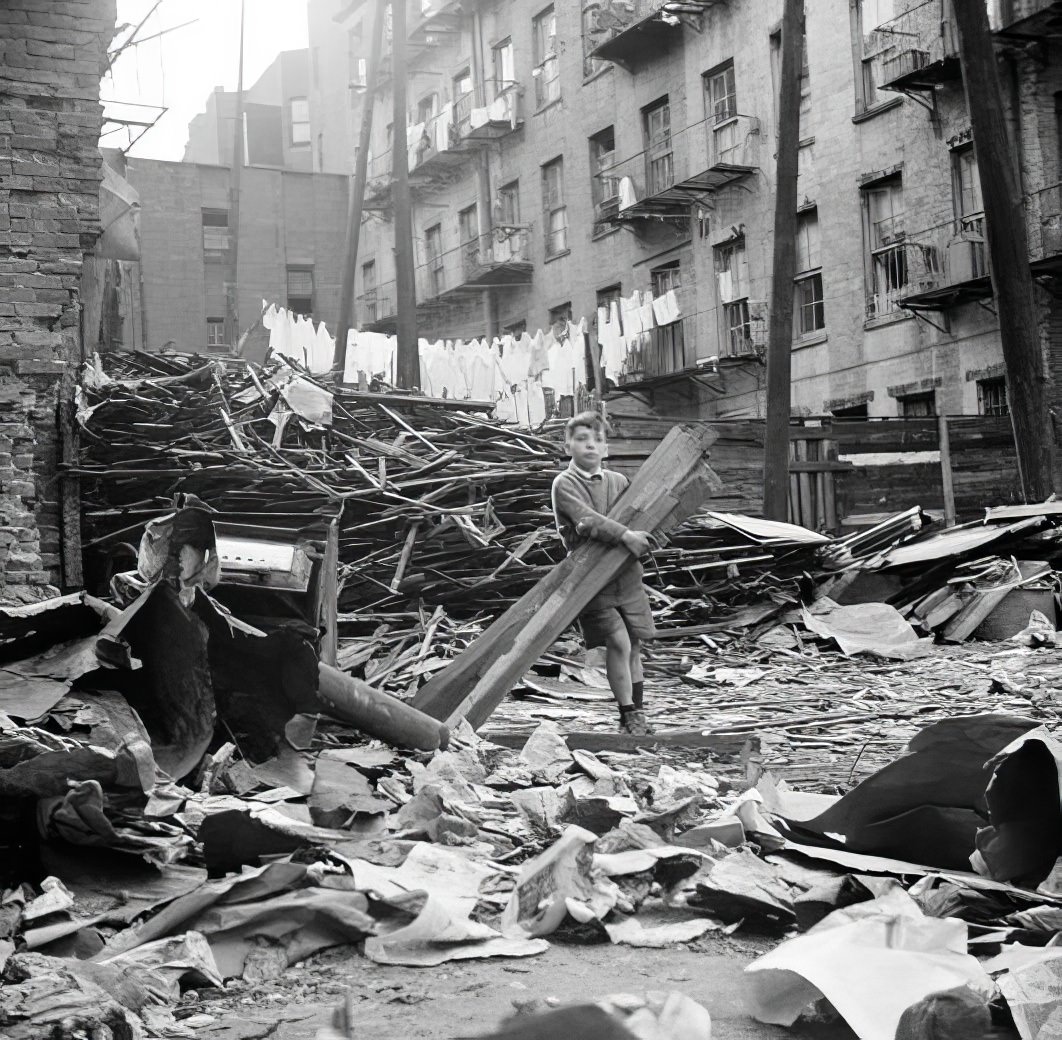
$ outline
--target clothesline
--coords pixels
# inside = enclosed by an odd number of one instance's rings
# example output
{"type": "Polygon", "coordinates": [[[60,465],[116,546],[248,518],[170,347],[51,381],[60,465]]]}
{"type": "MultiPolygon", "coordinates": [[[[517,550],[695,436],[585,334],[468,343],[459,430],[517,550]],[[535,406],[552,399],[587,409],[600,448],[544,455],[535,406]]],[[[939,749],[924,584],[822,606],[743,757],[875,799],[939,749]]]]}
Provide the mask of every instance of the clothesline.
{"type": "MultiPolygon", "coordinates": [[[[547,418],[545,391],[550,390],[557,402],[593,385],[592,373],[588,371],[586,346],[587,320],[557,322],[546,331],[490,338],[418,340],[422,390],[434,397],[494,402],[497,418],[535,427],[547,418]]],[[[657,298],[641,290],[598,310],[597,331],[601,364],[606,378],[618,382],[637,362],[655,327],[675,325],[682,315],[673,289],[657,298]]],[[[294,361],[315,376],[331,372],[335,356],[335,340],[323,322],[318,323],[263,300],[263,326],[270,331],[269,352],[294,361]]],[[[344,376],[346,382],[381,379],[392,385],[396,383],[397,337],[383,333],[353,329],[348,334],[344,376]]]]}

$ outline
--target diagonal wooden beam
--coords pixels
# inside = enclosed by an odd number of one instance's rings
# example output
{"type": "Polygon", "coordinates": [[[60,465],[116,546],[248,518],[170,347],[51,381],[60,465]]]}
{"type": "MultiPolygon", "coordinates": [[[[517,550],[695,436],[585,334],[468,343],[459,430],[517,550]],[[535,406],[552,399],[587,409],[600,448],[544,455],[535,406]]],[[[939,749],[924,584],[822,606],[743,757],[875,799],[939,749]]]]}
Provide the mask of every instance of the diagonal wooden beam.
{"type": "MultiPolygon", "coordinates": [[[[419,710],[452,726],[464,717],[474,729],[483,724],[525,672],[596,596],[631,560],[627,549],[588,541],[574,551],[497,620],[446,669],[438,673],[419,690],[412,704],[419,710]]],[[[722,484],[704,460],[717,435],[709,428],[688,429],[675,426],[641,467],[609,516],[629,527],[658,534],[667,532],[689,517],[712,493],[721,490],[722,484]]]]}

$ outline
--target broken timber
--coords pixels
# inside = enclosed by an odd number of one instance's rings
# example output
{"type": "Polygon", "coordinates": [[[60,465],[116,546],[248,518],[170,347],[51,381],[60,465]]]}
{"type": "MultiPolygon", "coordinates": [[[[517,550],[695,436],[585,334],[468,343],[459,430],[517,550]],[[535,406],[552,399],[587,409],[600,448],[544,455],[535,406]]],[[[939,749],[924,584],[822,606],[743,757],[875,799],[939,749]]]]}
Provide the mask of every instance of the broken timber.
{"type": "MultiPolygon", "coordinates": [[[[426,683],[413,700],[414,707],[452,726],[464,717],[474,729],[482,725],[524,673],[610,581],[614,580],[631,558],[625,547],[585,541],[500,617],[448,667],[426,683]]],[[[630,528],[661,534],[669,531],[691,515],[713,491],[721,490],[719,479],[704,461],[708,448],[717,437],[713,430],[674,427],[645,462],[609,515],[630,528]]]]}
{"type": "Polygon", "coordinates": [[[343,721],[351,723],[368,736],[384,741],[392,746],[423,751],[432,751],[446,748],[449,738],[447,727],[403,701],[384,692],[376,690],[366,683],[322,662],[319,666],[319,681],[317,696],[324,709],[343,721]]]}
{"type": "MultiPolygon", "coordinates": [[[[681,730],[642,735],[603,731],[578,731],[561,734],[569,750],[628,752],[644,749],[678,748],[705,751],[717,756],[733,757],[758,744],[758,738],[749,734],[719,734],[694,730],[681,730]]],[[[527,731],[491,730],[483,734],[483,738],[497,745],[518,750],[525,746],[531,734],[527,731]]]]}

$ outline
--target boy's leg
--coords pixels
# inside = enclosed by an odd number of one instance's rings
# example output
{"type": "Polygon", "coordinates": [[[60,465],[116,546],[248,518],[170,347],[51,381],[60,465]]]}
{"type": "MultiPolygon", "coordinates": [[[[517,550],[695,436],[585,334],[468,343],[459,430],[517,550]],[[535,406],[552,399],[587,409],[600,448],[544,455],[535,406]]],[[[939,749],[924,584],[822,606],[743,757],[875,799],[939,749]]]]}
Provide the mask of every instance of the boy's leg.
{"type": "Polygon", "coordinates": [[[631,647],[629,660],[632,683],[632,701],[635,707],[640,710],[643,708],[644,688],[643,677],[643,668],[641,654],[641,641],[631,636],[631,647]]]}
{"type": "Polygon", "coordinates": [[[606,673],[611,691],[621,709],[633,707],[632,692],[631,658],[632,654],[630,638],[624,626],[620,625],[616,630],[609,632],[605,645],[606,673]]]}

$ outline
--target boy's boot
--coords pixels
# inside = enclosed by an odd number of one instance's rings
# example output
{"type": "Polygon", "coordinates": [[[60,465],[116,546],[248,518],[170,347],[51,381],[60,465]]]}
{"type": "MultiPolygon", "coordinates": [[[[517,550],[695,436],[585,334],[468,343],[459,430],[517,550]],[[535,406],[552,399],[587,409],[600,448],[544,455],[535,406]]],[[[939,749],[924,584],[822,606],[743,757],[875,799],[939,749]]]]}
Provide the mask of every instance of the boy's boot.
{"type": "MultiPolygon", "coordinates": [[[[644,713],[644,682],[640,680],[632,683],[632,701],[636,710],[644,713]]],[[[648,734],[655,734],[656,729],[646,716],[645,723],[645,732],[648,734]]]]}
{"type": "Polygon", "coordinates": [[[620,719],[619,728],[620,732],[636,735],[648,735],[648,731],[645,712],[631,706],[620,706],[620,719]]]}

